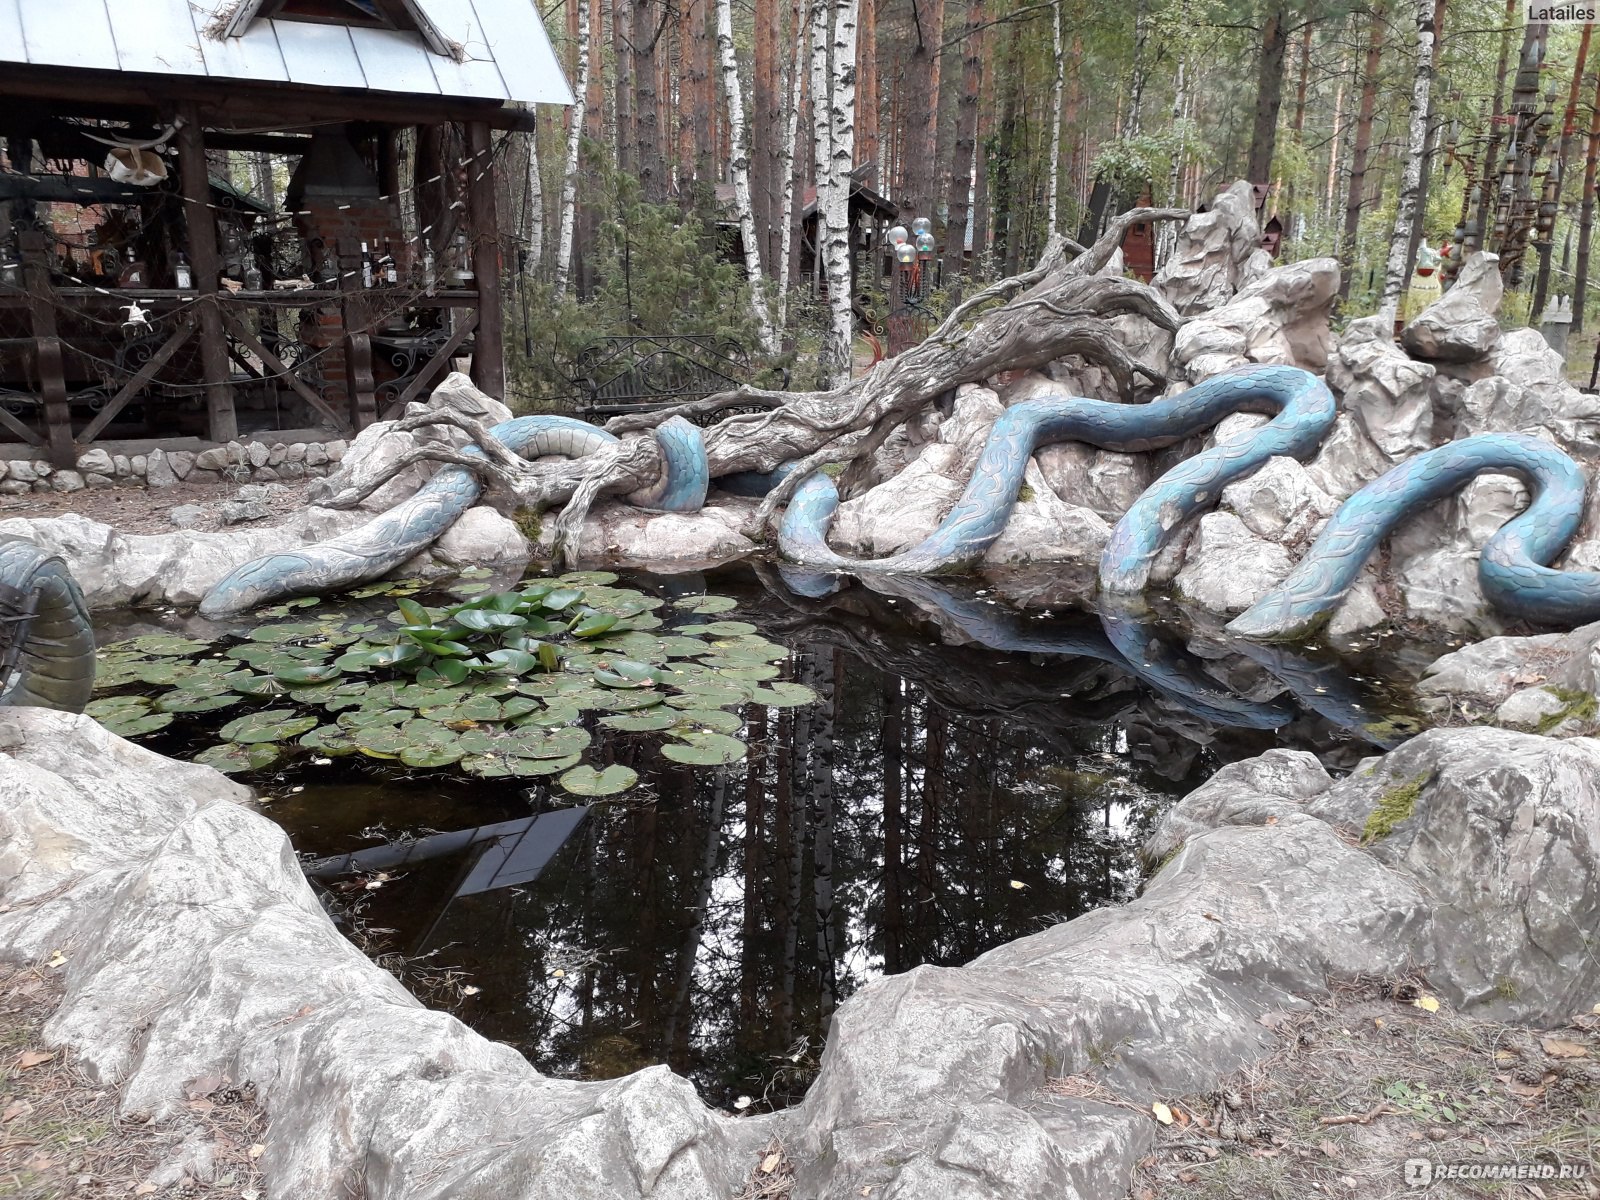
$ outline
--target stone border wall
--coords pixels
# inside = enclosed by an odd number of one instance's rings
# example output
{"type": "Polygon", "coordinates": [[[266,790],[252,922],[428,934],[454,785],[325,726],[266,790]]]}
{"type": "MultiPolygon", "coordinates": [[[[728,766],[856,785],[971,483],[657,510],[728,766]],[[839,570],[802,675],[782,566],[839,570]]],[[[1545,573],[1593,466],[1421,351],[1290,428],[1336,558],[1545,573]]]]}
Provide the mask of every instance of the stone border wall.
{"type": "Polygon", "coordinates": [[[166,488],[180,483],[233,483],[266,482],[327,475],[343,458],[349,444],[343,439],[326,442],[288,442],[236,441],[199,451],[153,449],[147,454],[123,455],[94,446],[79,457],[74,469],[54,469],[47,459],[0,459],[0,495],[19,495],[31,492],[74,492],[86,488],[135,487],[166,488]]]}

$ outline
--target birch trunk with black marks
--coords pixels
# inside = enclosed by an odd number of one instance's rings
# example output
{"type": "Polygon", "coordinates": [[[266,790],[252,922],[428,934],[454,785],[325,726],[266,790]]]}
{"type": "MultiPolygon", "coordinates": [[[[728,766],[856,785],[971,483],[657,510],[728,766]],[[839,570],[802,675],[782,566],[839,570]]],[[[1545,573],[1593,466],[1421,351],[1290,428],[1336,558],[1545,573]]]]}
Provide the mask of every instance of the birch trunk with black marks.
{"type": "Polygon", "coordinates": [[[827,108],[829,153],[828,190],[818,192],[818,233],[828,291],[830,320],[821,351],[821,378],[833,387],[851,377],[854,333],[853,308],[853,278],[851,256],[849,206],[853,167],[855,124],[856,25],[859,0],[836,0],[832,39],[827,108]]]}
{"type": "MultiPolygon", "coordinates": [[[[526,239],[528,261],[536,276],[540,270],[544,254],[545,204],[537,130],[525,134],[527,157],[525,188],[527,216],[526,239]]],[[[576,125],[582,113],[582,92],[578,92],[577,113],[574,118],[576,125]]],[[[526,110],[532,113],[535,106],[528,105],[526,110]]]]}
{"type": "Polygon", "coordinates": [[[717,41],[724,92],[727,100],[731,157],[736,209],[743,246],[743,254],[751,307],[763,349],[768,354],[775,354],[778,348],[766,299],[765,278],[763,274],[757,241],[749,169],[750,160],[745,127],[745,111],[732,31],[731,0],[716,0],[717,41]]]}
{"type": "MultiPolygon", "coordinates": [[[[586,108],[590,67],[590,40],[589,5],[578,3],[578,57],[577,78],[574,88],[575,102],[569,113],[569,124],[563,175],[562,198],[556,272],[556,289],[559,294],[566,290],[570,278],[576,215],[576,192],[579,152],[586,108]]],[[[531,173],[536,171],[536,165],[529,168],[531,173]]]]}
{"type": "Polygon", "coordinates": [[[1427,135],[1427,113],[1432,82],[1434,45],[1433,0],[1419,0],[1416,13],[1417,41],[1415,76],[1409,111],[1407,149],[1398,200],[1397,212],[1390,243],[1379,315],[1389,323],[1395,319],[1406,280],[1406,262],[1412,226],[1416,218],[1420,189],[1422,165],[1427,135]]]}
{"type": "Polygon", "coordinates": [[[780,250],[778,257],[777,307],[777,325],[780,330],[786,327],[788,299],[796,231],[795,226],[796,150],[806,71],[808,36],[803,33],[799,19],[800,10],[797,4],[794,9],[795,19],[795,48],[791,59],[787,95],[788,107],[784,115],[784,129],[780,160],[780,176],[783,188],[779,218],[780,250]]]}
{"type": "Polygon", "coordinates": [[[1063,103],[1065,79],[1065,56],[1060,3],[1056,0],[1051,7],[1053,42],[1053,78],[1050,109],[1052,124],[1047,175],[1046,209],[1047,215],[1047,237],[1056,233],[1059,227],[1059,201],[1061,170],[1061,140],[1063,121],[1063,103]]]}

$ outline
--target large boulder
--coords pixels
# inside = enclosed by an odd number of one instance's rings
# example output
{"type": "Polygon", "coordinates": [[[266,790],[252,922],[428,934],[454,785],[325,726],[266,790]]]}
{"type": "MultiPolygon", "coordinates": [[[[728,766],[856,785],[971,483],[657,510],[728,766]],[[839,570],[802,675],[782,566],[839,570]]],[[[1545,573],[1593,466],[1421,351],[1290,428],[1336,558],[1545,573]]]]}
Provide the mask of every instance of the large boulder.
{"type": "Polygon", "coordinates": [[[1504,333],[1489,360],[1493,374],[1472,383],[1461,393],[1455,413],[1457,437],[1494,432],[1543,433],[1577,458],[1595,461],[1600,440],[1600,397],[1582,393],[1565,379],[1565,359],[1548,345],[1537,329],[1518,329],[1504,333]]]}
{"type": "Polygon", "coordinates": [[[1292,364],[1319,371],[1326,365],[1332,339],[1328,321],[1338,297],[1339,269],[1335,258],[1309,259],[1272,269],[1244,287],[1227,303],[1185,323],[1178,331],[1172,354],[1191,382],[1198,382],[1225,369],[1246,363],[1292,364]]]}
{"type": "MultiPolygon", "coordinates": [[[[727,496],[692,513],[657,513],[611,499],[594,505],[579,537],[579,554],[584,562],[628,566],[666,565],[678,569],[709,566],[744,557],[756,551],[755,544],[748,535],[755,503],[727,496]]],[[[553,554],[555,534],[554,514],[550,514],[539,524],[537,542],[543,556],[553,554]]]]}
{"type": "Polygon", "coordinates": [[[1415,689],[1424,704],[1437,712],[1466,706],[1478,712],[1499,707],[1520,692],[1535,687],[1551,689],[1574,705],[1600,695],[1600,621],[1566,633],[1493,637],[1442,656],[1429,666],[1415,689]]]}
{"type": "Polygon", "coordinates": [[[530,555],[530,543],[515,523],[491,507],[479,504],[466,512],[433,544],[432,551],[435,558],[450,566],[495,565],[526,562],[530,555]]]}
{"type": "Polygon", "coordinates": [[[1327,382],[1339,398],[1341,410],[1350,414],[1362,432],[1392,465],[1434,445],[1431,385],[1436,368],[1413,360],[1395,346],[1380,317],[1353,321],[1338,341],[1328,363],[1327,382]]]}
{"type": "Polygon", "coordinates": [[[1157,867],[1176,854],[1190,838],[1211,829],[1234,825],[1265,825],[1300,809],[1305,801],[1325,791],[1334,782],[1315,755],[1305,751],[1273,749],[1258,757],[1224,765],[1205,783],[1166,812],[1139,853],[1147,865],[1157,867]]]}
{"type": "Polygon", "coordinates": [[[1385,866],[1412,878],[1432,900],[1433,920],[1421,963],[1431,983],[1453,1006],[1498,1020],[1549,1023],[1588,1009],[1600,991],[1600,959],[1593,946],[1593,931],[1600,926],[1600,742],[1586,738],[1559,740],[1503,730],[1476,728],[1431,730],[1308,801],[1305,810],[1356,838],[1385,866]]]}
{"type": "Polygon", "coordinates": [[[1181,599],[1214,614],[1233,614],[1249,607],[1288,574],[1294,564],[1286,549],[1253,533],[1235,513],[1217,510],[1203,516],[1173,586],[1181,599]]]}
{"type": "Polygon", "coordinates": [[[1225,487],[1222,494],[1222,508],[1237,515],[1247,529],[1258,537],[1285,544],[1301,543],[1309,539],[1318,527],[1337,507],[1337,501],[1318,486],[1305,467],[1294,459],[1280,456],[1270,459],[1252,474],[1225,487]]]}
{"type": "Polygon", "coordinates": [[[1181,315],[1191,316],[1226,303],[1239,288],[1247,265],[1260,244],[1261,233],[1255,214],[1254,190],[1247,181],[1239,181],[1217,196],[1210,210],[1191,217],[1179,233],[1174,249],[1152,282],[1170,300],[1181,315]]]}
{"type": "Polygon", "coordinates": [[[1466,260],[1449,292],[1419,313],[1402,331],[1401,341],[1407,352],[1420,359],[1453,363],[1480,362],[1491,355],[1500,339],[1500,328],[1496,316],[1504,293],[1496,255],[1478,252],[1466,260]]]}

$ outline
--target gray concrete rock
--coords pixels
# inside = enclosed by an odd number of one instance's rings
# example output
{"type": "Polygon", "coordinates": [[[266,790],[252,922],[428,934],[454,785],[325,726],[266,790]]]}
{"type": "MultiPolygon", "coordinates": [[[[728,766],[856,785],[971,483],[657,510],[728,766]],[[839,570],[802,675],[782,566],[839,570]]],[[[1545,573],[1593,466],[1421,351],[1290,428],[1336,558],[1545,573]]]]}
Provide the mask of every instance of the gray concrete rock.
{"type": "Polygon", "coordinates": [[[342,439],[336,439],[325,443],[325,450],[331,462],[341,462],[347,451],[348,443],[342,439]]]}
{"type": "Polygon", "coordinates": [[[492,507],[480,505],[467,510],[433,545],[433,552],[436,557],[453,566],[467,566],[526,562],[530,556],[530,544],[515,524],[492,507]]]}
{"type": "Polygon", "coordinates": [[[24,459],[11,460],[8,476],[11,480],[31,484],[41,477],[38,472],[35,461],[24,459]]]}
{"type": "Polygon", "coordinates": [[[1434,912],[1423,965],[1430,981],[1452,1005],[1492,1019],[1548,1024],[1589,1008],[1600,985],[1600,960],[1592,945],[1593,931],[1600,926],[1600,742],[1585,738],[1558,740],[1494,728],[1430,730],[1385,756],[1373,770],[1358,772],[1307,802],[1306,811],[1362,838],[1371,854],[1386,867],[1410,876],[1432,899],[1434,912]]]}
{"type": "Polygon", "coordinates": [[[1173,251],[1156,276],[1153,285],[1168,298],[1181,315],[1191,316],[1226,303],[1240,287],[1245,267],[1260,244],[1260,230],[1255,215],[1255,202],[1250,184],[1240,180],[1216,197],[1209,212],[1190,217],[1179,234],[1173,251]]]}
{"type": "Polygon", "coordinates": [[[19,495],[31,493],[33,486],[29,483],[15,479],[7,479],[0,482],[0,494],[9,495],[19,495]]]}
{"type": "Polygon", "coordinates": [[[1064,502],[1075,507],[1089,509],[1105,520],[1114,522],[1153,483],[1155,472],[1151,457],[1144,454],[1126,454],[1099,450],[1081,443],[1062,443],[1040,448],[1034,456],[1047,486],[1064,502]]]}
{"type": "Polygon", "coordinates": [[[168,463],[176,477],[181,480],[185,480],[191,474],[195,464],[196,454],[188,451],[173,451],[166,454],[168,463]]]}
{"type": "Polygon", "coordinates": [[[128,534],[73,512],[47,518],[0,520],[0,535],[17,535],[63,557],[82,588],[91,608],[98,610],[149,605],[194,605],[222,577],[240,564],[265,554],[297,549],[341,534],[369,519],[367,514],[310,507],[296,512],[282,523],[253,525],[212,532],[180,530],[161,534],[128,534]]]}
{"type": "Polygon", "coordinates": [[[201,469],[219,471],[231,464],[227,446],[219,446],[210,448],[200,452],[196,456],[194,466],[201,469]]]}
{"type": "Polygon", "coordinates": [[[79,457],[76,464],[77,470],[84,473],[91,472],[104,475],[113,474],[115,469],[111,455],[101,447],[92,447],[79,457]]]}
{"type": "Polygon", "coordinates": [[[1333,429],[1323,441],[1316,456],[1307,467],[1309,478],[1326,493],[1338,500],[1343,500],[1388,470],[1393,464],[1350,413],[1342,412],[1337,416],[1333,429]]]}
{"type": "Polygon", "coordinates": [[[1294,562],[1282,546],[1254,535],[1232,512],[1217,511],[1205,514],[1199,521],[1198,532],[1185,557],[1184,564],[1173,583],[1178,597],[1211,613],[1230,614],[1245,610],[1291,571],[1294,562]]]}
{"type": "Polygon", "coordinates": [[[285,462],[304,462],[306,458],[308,447],[307,443],[298,442],[290,444],[286,447],[285,462]]]}
{"type": "Polygon", "coordinates": [[[288,449],[286,444],[280,442],[270,445],[268,452],[267,465],[278,467],[286,460],[288,449]]]}
{"type": "Polygon", "coordinates": [[[265,502],[258,500],[219,501],[216,506],[216,513],[223,524],[233,525],[251,521],[263,520],[271,516],[271,510],[265,502]]]}
{"type": "Polygon", "coordinates": [[[1338,341],[1328,363],[1327,381],[1340,400],[1341,411],[1349,414],[1391,466],[1433,445],[1433,411],[1431,387],[1436,368],[1414,360],[1395,347],[1380,317],[1353,321],[1338,341]]]}
{"type": "Polygon", "coordinates": [[[250,502],[255,501],[270,502],[289,494],[290,489],[282,483],[267,482],[241,485],[237,490],[235,498],[240,501],[250,502]]]}
{"type": "Polygon", "coordinates": [[[1281,543],[1294,543],[1308,539],[1316,527],[1336,509],[1338,503],[1317,485],[1304,466],[1294,459],[1279,456],[1270,459],[1254,473],[1227,486],[1222,493],[1222,507],[1238,516],[1248,530],[1259,537],[1281,543]]]}
{"type": "Polygon", "coordinates": [[[100,489],[115,487],[115,479],[111,476],[94,473],[89,473],[84,476],[85,487],[92,489],[100,489]]]}
{"type": "Polygon", "coordinates": [[[55,472],[50,478],[50,485],[53,490],[63,493],[67,493],[83,490],[86,485],[83,477],[78,471],[62,469],[55,472]]]}
{"type": "Polygon", "coordinates": [[[1485,432],[1518,432],[1543,433],[1580,460],[1594,461],[1600,438],[1600,397],[1585,395],[1565,380],[1565,359],[1550,348],[1536,329],[1517,329],[1504,333],[1490,360],[1493,374],[1472,383],[1461,395],[1455,417],[1457,438],[1485,432]]]}
{"type": "Polygon", "coordinates": [[[271,466],[267,466],[252,469],[248,478],[258,481],[278,481],[281,477],[279,470],[271,466]]]}
{"type": "Polygon", "coordinates": [[[189,528],[201,522],[205,516],[205,508],[198,504],[184,504],[173,507],[168,513],[168,520],[175,526],[179,528],[189,528]]]}
{"type": "MultiPolygon", "coordinates": [[[[379,421],[361,431],[344,455],[338,470],[308,487],[307,496],[314,503],[327,500],[346,488],[362,486],[379,477],[404,455],[419,444],[417,432],[393,432],[393,422],[379,421]]],[[[383,512],[412,495],[431,475],[432,464],[418,462],[411,465],[377,488],[361,503],[360,508],[369,513],[383,512]]]]}
{"type": "Polygon", "coordinates": [[[1542,728],[1551,722],[1560,723],[1558,719],[1564,716],[1572,707],[1571,702],[1547,687],[1537,686],[1514,691],[1494,712],[1495,723],[1507,728],[1549,732],[1554,730],[1542,728]]]}
{"type": "Polygon", "coordinates": [[[1401,591],[1406,616],[1443,629],[1484,637],[1502,633],[1505,623],[1503,617],[1487,603],[1479,581],[1476,556],[1458,545],[1447,545],[1438,549],[1417,555],[1394,567],[1392,578],[1401,591]]]}
{"type": "MultiPolygon", "coordinates": [[[[694,513],[652,513],[612,499],[595,504],[579,538],[579,553],[585,563],[607,563],[617,565],[670,565],[679,569],[713,565],[753,554],[756,544],[743,532],[750,524],[757,503],[726,496],[694,513]]],[[[541,555],[549,556],[554,545],[554,519],[547,519],[540,525],[538,543],[541,555]]]]}
{"type": "Polygon", "coordinates": [[[467,375],[460,372],[451,372],[435,388],[428,401],[430,407],[448,407],[490,426],[512,418],[514,414],[505,404],[478,389],[467,375]]]}
{"type": "Polygon", "coordinates": [[[271,464],[271,449],[264,443],[257,441],[251,441],[245,445],[246,457],[249,465],[254,468],[261,468],[271,464]]]}
{"type": "Polygon", "coordinates": [[[1225,304],[1183,324],[1177,334],[1172,354],[1191,382],[1198,382],[1221,370],[1246,363],[1281,363],[1321,371],[1327,363],[1332,337],[1328,321],[1338,295],[1339,269],[1335,258],[1309,259],[1272,269],[1246,285],[1225,304]]]}
{"type": "Polygon", "coordinates": [[[145,477],[148,486],[155,488],[173,487],[179,481],[167,459],[165,452],[159,448],[150,452],[146,459],[145,477]]]}
{"type": "Polygon", "coordinates": [[[124,479],[132,475],[131,459],[127,456],[118,454],[113,456],[114,475],[119,479],[124,479]]]}
{"type": "Polygon", "coordinates": [[[1442,656],[1429,666],[1415,689],[1424,703],[1435,709],[1465,703],[1481,709],[1499,708],[1518,690],[1543,683],[1572,695],[1600,695],[1600,621],[1566,633],[1493,637],[1442,656]]]}
{"type": "Polygon", "coordinates": [[[304,460],[308,466],[317,466],[327,463],[329,459],[326,447],[323,443],[314,442],[305,444],[304,460]]]}
{"type": "Polygon", "coordinates": [[[1464,261],[1455,283],[1446,294],[1419,313],[1402,331],[1401,340],[1408,353],[1425,360],[1451,362],[1476,362],[1489,358],[1499,341],[1501,332],[1495,316],[1503,294],[1497,255],[1477,252],[1464,261]]]}
{"type": "Polygon", "coordinates": [[[1270,819],[1300,811],[1305,801],[1329,788],[1334,782],[1313,753],[1275,748],[1256,758],[1225,765],[1204,784],[1167,811],[1140,851],[1141,859],[1153,866],[1164,862],[1190,838],[1208,830],[1231,825],[1264,825],[1270,819]]]}

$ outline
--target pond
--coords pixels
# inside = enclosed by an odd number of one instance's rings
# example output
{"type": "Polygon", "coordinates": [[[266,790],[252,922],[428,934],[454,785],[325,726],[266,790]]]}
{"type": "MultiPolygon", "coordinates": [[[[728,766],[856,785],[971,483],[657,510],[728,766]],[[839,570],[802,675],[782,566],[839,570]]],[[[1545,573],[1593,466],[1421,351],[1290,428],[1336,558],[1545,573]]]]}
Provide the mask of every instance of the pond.
{"type": "MultiPolygon", "coordinates": [[[[1374,645],[1355,659],[1245,645],[1153,617],[1073,612],[1045,586],[1027,589],[1034,607],[1020,612],[983,585],[797,575],[762,563],[685,576],[631,574],[620,583],[666,600],[667,627],[690,621],[702,592],[733,598],[736,617],[779,645],[776,677],[809,686],[817,702],[795,706],[729,705],[748,753],[726,767],[665,760],[661,733],[580,719],[593,736],[588,760],[636,771],[634,787],[585,802],[548,777],[478,777],[453,766],[415,770],[391,759],[305,752],[238,777],[260,790],[267,813],[285,827],[341,928],[426,1002],[519,1049],[545,1073],[603,1079],[663,1061],[693,1080],[707,1102],[726,1108],[771,1109],[797,1102],[815,1072],[831,1011],[869,979],[927,964],[960,965],[999,945],[1135,894],[1143,875],[1134,851],[1165,809],[1224,765],[1280,745],[1313,751],[1336,773],[1417,730],[1405,686],[1432,652],[1374,645]]],[[[182,758],[213,744],[239,707],[187,713],[139,740],[182,758]]],[[[220,627],[178,616],[118,618],[101,629],[103,642],[160,631],[214,638],[220,627]]],[[[316,608],[372,617],[392,610],[393,597],[381,595],[316,608]]],[[[151,690],[136,681],[117,695],[151,690]]]]}

